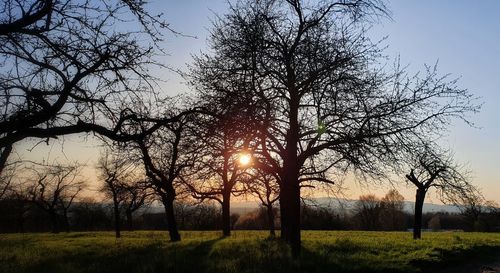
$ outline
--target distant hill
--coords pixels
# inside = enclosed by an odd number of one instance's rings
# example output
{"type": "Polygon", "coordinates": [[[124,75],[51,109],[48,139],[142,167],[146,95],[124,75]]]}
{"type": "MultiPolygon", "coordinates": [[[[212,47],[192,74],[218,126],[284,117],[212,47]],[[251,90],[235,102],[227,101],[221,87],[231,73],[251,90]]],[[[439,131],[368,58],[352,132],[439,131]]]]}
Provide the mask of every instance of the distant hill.
{"type": "MultiPolygon", "coordinates": [[[[338,209],[343,208],[348,210],[352,208],[357,200],[332,198],[328,197],[322,198],[316,198],[309,201],[313,204],[324,207],[330,207],[334,209],[338,209]]],[[[259,207],[259,203],[255,201],[247,201],[243,202],[236,202],[231,204],[231,209],[232,213],[244,214],[253,211],[259,207]]],[[[423,212],[440,212],[457,213],[461,211],[455,206],[439,204],[425,203],[423,207],[423,212]]],[[[405,201],[404,210],[409,213],[413,213],[414,209],[414,202],[410,201],[405,201]]]]}

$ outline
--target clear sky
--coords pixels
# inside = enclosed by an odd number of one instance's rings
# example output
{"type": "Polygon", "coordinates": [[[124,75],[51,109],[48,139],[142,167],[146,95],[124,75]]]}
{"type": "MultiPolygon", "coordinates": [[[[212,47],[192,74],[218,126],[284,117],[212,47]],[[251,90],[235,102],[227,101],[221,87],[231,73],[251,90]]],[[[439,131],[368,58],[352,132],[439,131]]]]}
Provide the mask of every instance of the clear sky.
{"type": "MultiPolygon", "coordinates": [[[[412,70],[422,70],[424,64],[432,65],[439,59],[438,69],[442,74],[451,73],[453,77],[460,77],[459,86],[466,88],[479,97],[484,104],[480,113],[471,118],[479,128],[471,128],[460,122],[456,123],[450,130],[447,137],[442,140],[444,145],[454,150],[457,161],[467,164],[473,172],[474,181],[483,191],[486,198],[500,203],[500,101],[500,1],[492,0],[475,1],[457,0],[426,0],[414,1],[395,0],[387,2],[392,14],[392,20],[384,20],[373,28],[370,35],[376,40],[388,35],[386,54],[390,57],[395,57],[399,54],[403,64],[409,64],[412,70]]],[[[162,61],[173,67],[183,69],[191,59],[191,54],[196,54],[206,48],[206,38],[213,13],[221,13],[227,8],[226,0],[151,0],[151,10],[165,13],[165,18],[175,30],[198,38],[169,35],[164,44],[169,56],[163,57],[162,61]]],[[[94,166],[98,151],[94,147],[95,141],[85,142],[83,137],[65,137],[64,154],[58,142],[47,146],[41,145],[29,152],[25,150],[30,144],[19,145],[17,151],[32,158],[47,158],[47,150],[52,150],[50,159],[56,158],[78,160],[89,165],[89,169],[86,173],[91,181],[96,177],[90,168],[94,166]]],[[[168,94],[185,93],[188,89],[177,76],[165,71],[161,73],[163,79],[168,81],[160,86],[168,94]]],[[[374,192],[381,196],[389,187],[377,187],[361,188],[351,181],[348,185],[348,196],[354,198],[363,193],[374,192]]],[[[413,189],[402,184],[397,186],[408,201],[414,198],[413,189]]],[[[438,201],[431,195],[430,201],[438,201]]]]}

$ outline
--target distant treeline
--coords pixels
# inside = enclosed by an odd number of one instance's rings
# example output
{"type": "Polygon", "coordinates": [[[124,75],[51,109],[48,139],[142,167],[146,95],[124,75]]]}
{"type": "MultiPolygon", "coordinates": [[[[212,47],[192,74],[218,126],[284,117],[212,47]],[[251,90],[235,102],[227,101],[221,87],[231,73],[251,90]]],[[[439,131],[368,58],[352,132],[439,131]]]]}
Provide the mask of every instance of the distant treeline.
{"type": "MultiPolygon", "coordinates": [[[[379,199],[372,195],[361,196],[352,208],[301,204],[301,228],[311,230],[363,230],[402,231],[411,229],[413,225],[413,214],[405,211],[401,201],[388,200],[387,194],[385,198],[379,199]]],[[[440,212],[429,212],[423,214],[423,229],[434,230],[454,230],[496,232],[500,231],[500,209],[484,209],[478,213],[465,210],[460,213],[440,212]]],[[[0,201],[0,232],[48,232],[52,230],[52,220],[46,211],[31,203],[23,203],[13,199],[5,199],[0,201]]],[[[57,220],[62,231],[97,231],[114,229],[113,205],[95,201],[84,201],[73,204],[65,217],[62,213],[57,215],[57,220]]],[[[214,203],[193,204],[176,202],[177,220],[181,230],[220,230],[222,225],[221,208],[214,203]]],[[[167,230],[167,224],[164,214],[155,207],[148,206],[134,213],[134,217],[126,222],[124,228],[130,230],[167,230]]],[[[270,228],[267,208],[260,207],[243,214],[231,213],[231,229],[242,229],[261,230],[270,228]]],[[[274,226],[279,229],[280,225],[279,208],[273,208],[276,216],[274,226]]]]}

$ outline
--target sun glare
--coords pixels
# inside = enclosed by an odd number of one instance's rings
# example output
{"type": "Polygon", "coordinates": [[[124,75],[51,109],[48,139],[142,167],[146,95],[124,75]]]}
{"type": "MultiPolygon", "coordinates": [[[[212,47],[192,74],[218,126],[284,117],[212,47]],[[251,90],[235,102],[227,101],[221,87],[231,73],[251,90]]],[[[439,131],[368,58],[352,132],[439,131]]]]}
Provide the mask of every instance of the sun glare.
{"type": "Polygon", "coordinates": [[[249,165],[251,161],[251,155],[249,154],[240,154],[239,159],[238,158],[240,165],[245,166],[249,165]]]}

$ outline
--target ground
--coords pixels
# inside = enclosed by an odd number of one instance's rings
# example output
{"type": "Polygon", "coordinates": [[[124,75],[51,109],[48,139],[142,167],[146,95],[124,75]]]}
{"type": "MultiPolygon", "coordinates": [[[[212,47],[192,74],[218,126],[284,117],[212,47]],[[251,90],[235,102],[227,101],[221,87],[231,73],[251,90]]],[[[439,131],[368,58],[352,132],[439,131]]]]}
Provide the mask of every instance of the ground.
{"type": "Polygon", "coordinates": [[[113,232],[93,232],[50,234],[0,234],[0,273],[33,272],[45,272],[49,273],[68,272],[192,272],[200,273],[209,272],[379,272],[448,272],[449,268],[460,268],[473,262],[486,265],[500,259],[500,234],[448,232],[423,233],[423,240],[413,241],[409,232],[312,231],[303,231],[303,251],[299,260],[292,261],[289,249],[277,239],[269,239],[265,231],[236,231],[230,238],[221,238],[219,232],[186,231],[182,233],[183,241],[174,243],[168,242],[166,231],[123,232],[123,238],[115,240],[113,232]]]}

